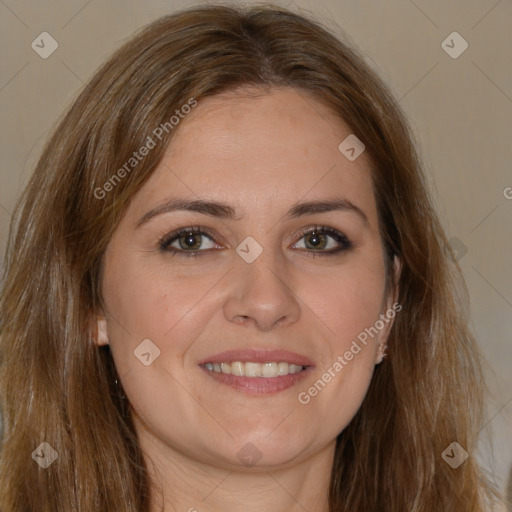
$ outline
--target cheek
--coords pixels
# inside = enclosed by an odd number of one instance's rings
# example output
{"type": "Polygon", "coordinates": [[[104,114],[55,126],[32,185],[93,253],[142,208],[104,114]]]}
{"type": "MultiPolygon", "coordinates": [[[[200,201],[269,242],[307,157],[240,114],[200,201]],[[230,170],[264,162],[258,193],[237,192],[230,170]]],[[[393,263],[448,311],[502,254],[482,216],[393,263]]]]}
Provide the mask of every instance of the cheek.
{"type": "Polygon", "coordinates": [[[338,351],[343,349],[365,329],[373,325],[380,315],[384,296],[385,284],[385,271],[384,262],[376,257],[367,257],[355,258],[346,264],[333,268],[329,275],[319,276],[304,276],[300,278],[300,290],[301,298],[309,309],[313,311],[321,324],[326,335],[332,341],[331,346],[338,351]]]}
{"type": "Polygon", "coordinates": [[[298,400],[305,413],[322,420],[323,435],[332,438],[336,437],[350,422],[360,408],[368,390],[375,367],[376,339],[367,335],[365,330],[374,325],[380,314],[384,285],[374,274],[368,273],[358,276],[353,273],[339,274],[340,284],[334,284],[330,281],[324,294],[313,295],[315,288],[311,289],[311,308],[328,328],[321,328],[322,332],[328,333],[324,338],[324,343],[319,345],[322,363],[318,368],[314,380],[298,389],[298,400]]]}
{"type": "MultiPolygon", "coordinates": [[[[135,359],[134,354],[143,341],[149,339],[159,350],[159,364],[164,362],[167,367],[175,367],[180,365],[186,351],[199,336],[208,319],[213,313],[211,296],[216,294],[207,295],[217,285],[222,287],[217,274],[189,276],[184,273],[169,272],[165,267],[145,264],[138,259],[116,259],[106,260],[103,286],[104,298],[108,308],[109,318],[108,329],[111,349],[120,375],[134,369],[140,370],[140,362],[135,359]]],[[[215,304],[217,310],[220,304],[215,304]]]]}
{"type": "Polygon", "coordinates": [[[379,252],[375,250],[372,254],[367,253],[332,271],[331,276],[313,279],[304,277],[302,291],[308,306],[315,314],[312,321],[318,324],[326,342],[317,345],[322,351],[322,365],[318,370],[317,379],[312,386],[300,388],[302,394],[299,401],[306,407],[323,412],[327,424],[335,430],[346,426],[359,408],[367,392],[375,366],[375,360],[377,341],[371,330],[381,314],[385,287],[385,263],[378,256],[379,252]]]}

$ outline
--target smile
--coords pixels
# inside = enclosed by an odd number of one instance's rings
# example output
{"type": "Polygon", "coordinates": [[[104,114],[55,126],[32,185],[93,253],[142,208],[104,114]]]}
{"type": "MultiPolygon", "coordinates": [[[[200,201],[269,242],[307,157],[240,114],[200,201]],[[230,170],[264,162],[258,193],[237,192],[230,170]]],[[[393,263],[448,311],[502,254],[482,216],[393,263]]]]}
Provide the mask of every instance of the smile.
{"type": "Polygon", "coordinates": [[[199,366],[208,376],[218,383],[226,385],[237,391],[251,395],[266,395],[278,393],[294,386],[309,376],[314,368],[314,366],[301,366],[285,362],[275,362],[259,363],[234,361],[230,363],[206,363],[199,366]]]}
{"type": "Polygon", "coordinates": [[[207,363],[203,366],[209,371],[230,375],[253,378],[257,377],[272,378],[302,372],[306,367],[293,364],[286,362],[268,362],[264,363],[232,361],[234,362],[211,363],[207,363]]]}

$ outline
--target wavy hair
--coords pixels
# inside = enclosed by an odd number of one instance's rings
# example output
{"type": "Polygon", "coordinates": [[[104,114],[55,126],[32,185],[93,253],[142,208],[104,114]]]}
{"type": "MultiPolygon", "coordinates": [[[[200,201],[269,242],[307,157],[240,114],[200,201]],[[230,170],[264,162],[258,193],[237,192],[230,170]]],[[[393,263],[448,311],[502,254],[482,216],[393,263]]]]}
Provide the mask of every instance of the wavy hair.
{"type": "Polygon", "coordinates": [[[404,309],[396,318],[388,340],[389,357],[376,367],[370,387],[359,411],[338,437],[328,497],[331,512],[430,512],[434,511],[481,512],[499,494],[474,457],[483,417],[485,389],[481,357],[458,299],[468,296],[457,264],[444,251],[447,240],[434,209],[415,142],[406,119],[392,93],[348,41],[342,41],[318,21],[269,4],[241,7],[220,4],[190,8],[161,18],[140,30],[98,70],[54,130],[18,203],[12,221],[4,267],[0,331],[0,400],[3,419],[0,458],[0,509],[4,512],[92,512],[148,512],[150,500],[149,476],[130,415],[123,410],[122,389],[115,385],[116,370],[108,347],[98,347],[91,337],[90,320],[102,303],[100,288],[102,255],[128,203],[154,171],[175,131],[167,130],[155,148],[100,200],[97,193],[153,132],[191,98],[197,100],[250,85],[264,89],[289,86],[312,95],[345,122],[366,147],[366,153],[373,163],[372,180],[387,261],[397,254],[402,263],[398,300],[404,309]],[[455,470],[442,459],[443,451],[456,440],[471,456],[455,470]],[[43,470],[30,456],[45,441],[58,452],[58,462],[43,470]]]}

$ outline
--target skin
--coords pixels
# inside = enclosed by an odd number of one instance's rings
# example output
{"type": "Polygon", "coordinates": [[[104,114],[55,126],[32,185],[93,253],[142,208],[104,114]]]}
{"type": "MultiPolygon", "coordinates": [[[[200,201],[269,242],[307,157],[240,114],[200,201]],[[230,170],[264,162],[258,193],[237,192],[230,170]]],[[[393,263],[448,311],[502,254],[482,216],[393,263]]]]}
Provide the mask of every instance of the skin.
{"type": "Polygon", "coordinates": [[[283,87],[255,95],[246,90],[204,99],[180,124],[161,164],[132,200],[105,252],[102,287],[106,308],[97,316],[97,344],[109,343],[124,390],[130,402],[138,435],[154,481],[153,511],[160,510],[160,500],[165,501],[164,510],[231,511],[328,511],[327,496],[336,438],[356,414],[366,394],[375,367],[383,357],[378,344],[386,341],[392,320],[305,406],[296,397],[308,388],[349,349],[354,339],[392,306],[395,296],[385,293],[385,261],[370,173],[371,164],[365,153],[351,163],[337,148],[352,131],[306,92],[283,87]],[[197,366],[200,359],[233,348],[283,348],[312,358],[316,367],[306,380],[284,391],[269,395],[250,395],[216,382],[197,366]],[[243,218],[236,220],[220,219],[196,212],[178,211],[164,213],[135,228],[142,215],[172,196],[228,202],[243,218]],[[212,229],[216,239],[196,235],[196,246],[207,252],[194,259],[159,251],[159,239],[178,228],[198,225],[212,229]],[[351,210],[324,212],[286,220],[283,215],[295,202],[336,198],[346,199],[365,212],[368,223],[351,210]],[[311,257],[310,251],[324,252],[341,245],[328,235],[318,250],[312,247],[311,236],[301,237],[300,230],[317,225],[333,228],[348,236],[354,248],[332,255],[311,257]],[[264,249],[261,255],[249,265],[234,250],[249,235],[264,249]],[[146,367],[134,355],[135,348],[148,338],[160,349],[160,356],[146,367]],[[236,455],[250,441],[256,448],[261,460],[250,467],[236,455]]]}

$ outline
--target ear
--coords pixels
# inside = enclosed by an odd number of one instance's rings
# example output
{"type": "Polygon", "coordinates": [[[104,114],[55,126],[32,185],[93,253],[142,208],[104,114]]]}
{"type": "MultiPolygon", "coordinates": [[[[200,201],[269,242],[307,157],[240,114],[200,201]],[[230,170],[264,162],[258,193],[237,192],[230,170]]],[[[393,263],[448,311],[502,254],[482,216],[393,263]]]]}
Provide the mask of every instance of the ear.
{"type": "Polygon", "coordinates": [[[377,339],[379,346],[376,356],[375,363],[376,365],[381,363],[385,355],[387,342],[396,314],[402,310],[402,305],[397,302],[399,294],[399,289],[398,285],[401,273],[402,263],[399,257],[395,254],[393,261],[393,270],[395,286],[389,290],[387,296],[384,301],[383,308],[379,317],[384,325],[377,336],[377,339]]]}
{"type": "Polygon", "coordinates": [[[98,346],[107,345],[109,344],[108,332],[107,325],[107,321],[105,316],[102,311],[96,315],[92,317],[91,322],[91,330],[94,334],[93,337],[94,341],[98,346]]]}

